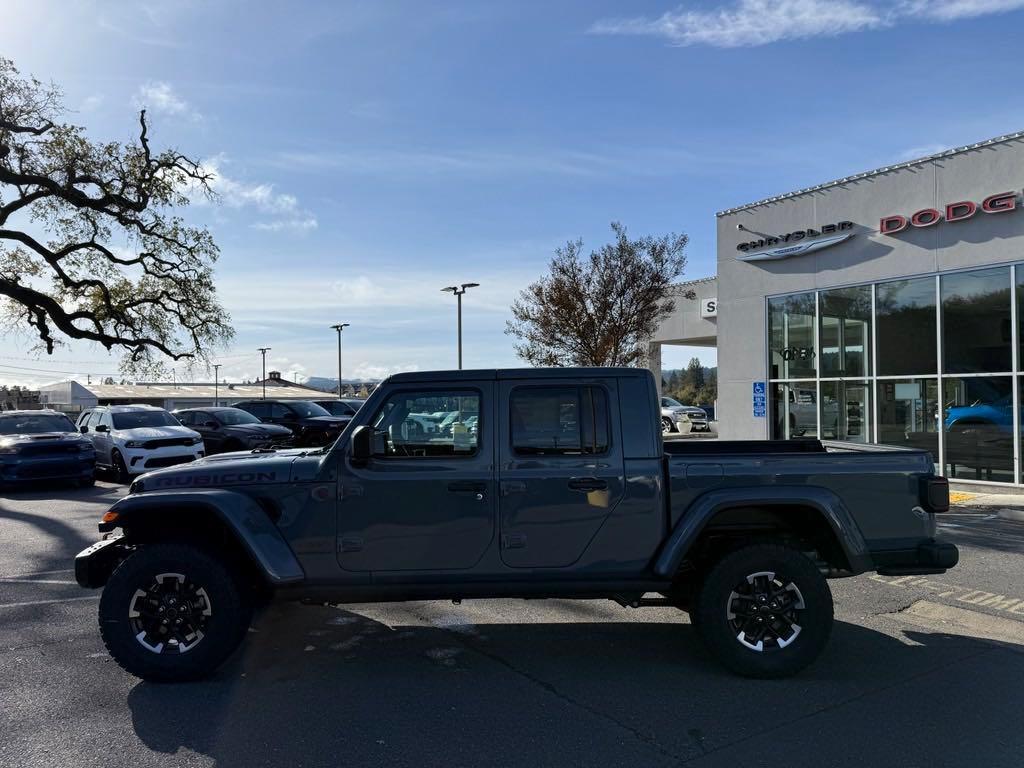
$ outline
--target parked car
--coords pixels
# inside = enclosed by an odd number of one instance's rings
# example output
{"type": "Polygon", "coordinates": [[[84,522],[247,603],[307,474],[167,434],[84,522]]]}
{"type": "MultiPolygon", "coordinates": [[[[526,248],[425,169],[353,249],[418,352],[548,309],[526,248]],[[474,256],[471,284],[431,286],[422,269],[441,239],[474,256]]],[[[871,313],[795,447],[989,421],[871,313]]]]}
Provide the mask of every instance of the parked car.
{"type": "Polygon", "coordinates": [[[683,405],[671,397],[664,396],[660,398],[662,430],[666,432],[681,432],[681,424],[689,422],[691,431],[711,431],[706,411],[698,407],[683,405]]]}
{"type": "Polygon", "coordinates": [[[818,441],[663,441],[655,423],[659,405],[651,372],[617,367],[402,373],[383,381],[329,451],[284,450],[210,457],[191,466],[159,470],[142,477],[102,515],[100,533],[123,532],[82,551],[75,560],[76,580],[85,588],[103,587],[98,624],[107,648],[124,670],[148,680],[197,679],[211,674],[244,639],[256,594],[315,603],[493,598],[604,598],[632,608],[655,605],[687,610],[700,639],[725,666],[742,675],[771,678],[792,675],[812,662],[825,647],[833,622],[833,599],[826,579],[874,571],[889,575],[938,574],[958,563],[957,547],[936,538],[936,514],[949,510],[949,488],[927,452],[911,450],[829,454],[818,441]],[[432,412],[438,398],[458,403],[463,415],[484,414],[475,433],[459,427],[446,436],[409,430],[410,414],[432,412]]]}
{"type": "Polygon", "coordinates": [[[82,485],[93,485],[96,453],[91,442],[80,434],[73,423],[65,414],[51,410],[17,410],[0,412],[0,487],[11,486],[27,481],[50,480],[70,480],[82,485]]]}
{"type": "Polygon", "coordinates": [[[350,418],[355,415],[365,401],[360,399],[350,398],[342,398],[338,399],[329,399],[312,401],[326,410],[330,415],[350,418]]]}
{"type": "Polygon", "coordinates": [[[290,429],[294,436],[295,445],[305,447],[317,447],[333,443],[352,418],[333,416],[326,410],[312,401],[253,400],[235,403],[235,407],[248,412],[264,423],[281,425],[290,429]]]}
{"type": "Polygon", "coordinates": [[[183,425],[196,431],[202,436],[207,455],[284,445],[292,442],[292,431],[286,427],[274,424],[265,424],[248,412],[239,408],[229,407],[208,407],[176,410],[172,413],[183,425]]]}
{"type": "Polygon", "coordinates": [[[95,449],[97,466],[113,471],[119,482],[128,482],[131,477],[148,471],[193,461],[206,455],[201,434],[183,426],[165,409],[149,405],[94,406],[83,412],[78,419],[77,425],[81,433],[90,439],[95,449]]]}

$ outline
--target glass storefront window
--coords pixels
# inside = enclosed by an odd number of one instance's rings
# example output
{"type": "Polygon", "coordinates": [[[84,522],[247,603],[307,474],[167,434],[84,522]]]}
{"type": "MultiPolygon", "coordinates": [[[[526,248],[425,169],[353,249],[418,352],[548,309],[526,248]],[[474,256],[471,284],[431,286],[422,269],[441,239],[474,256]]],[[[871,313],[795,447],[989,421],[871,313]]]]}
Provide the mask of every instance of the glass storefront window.
{"type": "Polygon", "coordinates": [[[938,461],[938,379],[901,379],[877,381],[878,415],[878,430],[877,441],[882,444],[908,447],[931,451],[933,460],[938,461]]]}
{"type": "Polygon", "coordinates": [[[877,284],[876,291],[877,371],[879,375],[937,374],[935,279],[930,277],[910,280],[903,280],[877,284]]]}
{"type": "Polygon", "coordinates": [[[814,438],[818,437],[817,424],[817,395],[814,381],[787,384],[779,383],[773,384],[771,389],[772,413],[775,419],[772,432],[772,439],[814,438]]]}
{"type": "Polygon", "coordinates": [[[945,447],[946,475],[955,478],[1013,482],[1013,434],[1014,426],[1011,377],[1000,377],[943,378],[943,422],[945,433],[945,447]]]}
{"type": "Polygon", "coordinates": [[[1011,370],[1011,332],[1010,279],[1009,269],[1004,267],[945,275],[941,276],[943,356],[943,373],[1007,372],[1011,370]]]}
{"type": "Polygon", "coordinates": [[[871,426],[873,419],[870,400],[870,387],[867,381],[822,381],[821,386],[821,428],[822,438],[861,443],[871,443],[871,426]]]}
{"type": "Polygon", "coordinates": [[[819,335],[820,352],[819,356],[821,376],[861,376],[870,375],[871,347],[871,286],[866,286],[824,291],[819,293],[820,326],[819,335]]]}
{"type": "Polygon", "coordinates": [[[778,298],[769,299],[769,339],[771,358],[771,378],[797,378],[814,377],[816,372],[814,334],[815,312],[815,296],[813,292],[778,298]]]}

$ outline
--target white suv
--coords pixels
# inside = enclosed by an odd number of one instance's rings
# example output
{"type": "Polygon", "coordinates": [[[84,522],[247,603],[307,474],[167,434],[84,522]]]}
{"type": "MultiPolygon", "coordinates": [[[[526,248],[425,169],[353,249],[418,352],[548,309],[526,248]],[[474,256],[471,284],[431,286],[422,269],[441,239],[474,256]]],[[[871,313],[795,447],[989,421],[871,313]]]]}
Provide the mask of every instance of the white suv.
{"type": "Polygon", "coordinates": [[[121,406],[98,406],[82,412],[77,422],[78,430],[90,439],[95,449],[97,467],[106,467],[116,472],[119,482],[128,482],[132,476],[151,470],[192,461],[205,456],[205,448],[200,434],[182,425],[164,409],[148,405],[125,405],[121,406]]]}

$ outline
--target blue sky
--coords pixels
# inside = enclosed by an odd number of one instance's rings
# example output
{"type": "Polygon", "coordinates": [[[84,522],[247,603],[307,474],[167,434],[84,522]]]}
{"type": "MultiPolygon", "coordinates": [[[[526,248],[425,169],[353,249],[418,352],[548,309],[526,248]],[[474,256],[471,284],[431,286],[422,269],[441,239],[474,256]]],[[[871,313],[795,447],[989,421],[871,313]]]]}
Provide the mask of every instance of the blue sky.
{"type": "MultiPolygon", "coordinates": [[[[74,118],[98,138],[130,137],[140,104],[150,108],[153,142],[174,145],[216,167],[221,202],[193,206],[189,217],[210,227],[220,245],[219,288],[237,327],[236,344],[219,355],[229,379],[259,374],[258,346],[271,346],[270,365],[302,375],[333,375],[336,368],[333,322],[350,322],[345,338],[345,376],[455,366],[455,301],[438,289],[453,282],[481,282],[464,300],[466,367],[515,365],[511,339],[502,333],[514,294],[542,272],[555,246],[580,236],[593,247],[609,238],[609,221],[620,220],[635,234],[689,233],[689,278],[714,273],[714,211],[856,172],[1024,128],[1024,105],[1013,79],[1024,27],[1024,0],[749,0],[699,3],[631,2],[195,2],[123,3],[80,0],[5,0],[2,52],[24,71],[61,84],[74,118]]],[[[78,344],[37,359],[26,354],[26,339],[7,336],[0,355],[0,382],[33,382],[116,370],[104,351],[78,344]]],[[[692,349],[665,353],[666,365],[685,364],[692,349]]]]}

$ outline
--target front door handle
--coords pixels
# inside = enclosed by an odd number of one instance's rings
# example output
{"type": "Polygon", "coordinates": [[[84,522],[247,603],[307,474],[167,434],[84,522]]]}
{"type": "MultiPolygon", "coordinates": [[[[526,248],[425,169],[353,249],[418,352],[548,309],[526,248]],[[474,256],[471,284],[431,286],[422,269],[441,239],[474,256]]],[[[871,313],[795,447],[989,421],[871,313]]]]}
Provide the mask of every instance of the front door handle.
{"type": "Polygon", "coordinates": [[[458,493],[470,493],[483,494],[487,489],[487,483],[475,481],[454,481],[448,483],[447,488],[449,492],[458,493]]]}
{"type": "Polygon", "coordinates": [[[607,481],[593,477],[582,477],[580,478],[573,478],[568,481],[568,485],[569,489],[587,492],[601,490],[607,490],[608,486],[607,481]]]}

